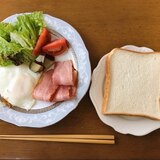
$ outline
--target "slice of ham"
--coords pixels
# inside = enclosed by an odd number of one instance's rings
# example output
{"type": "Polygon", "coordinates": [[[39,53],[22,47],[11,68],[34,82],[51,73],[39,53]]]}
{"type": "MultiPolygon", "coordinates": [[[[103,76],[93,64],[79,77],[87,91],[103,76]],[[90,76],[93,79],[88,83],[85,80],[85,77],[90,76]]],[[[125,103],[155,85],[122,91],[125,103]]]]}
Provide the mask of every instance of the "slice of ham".
{"type": "Polygon", "coordinates": [[[76,95],[77,88],[78,76],[78,72],[76,71],[74,71],[74,85],[72,86],[60,86],[57,91],[54,97],[53,102],[56,102],[68,100],[72,98],[76,95]]]}
{"type": "Polygon", "coordinates": [[[68,100],[72,98],[76,95],[77,86],[78,78],[78,72],[73,68],[73,64],[71,60],[67,60],[69,61],[59,62],[55,62],[55,64],[54,69],[48,71],[43,74],[39,82],[35,88],[33,92],[33,96],[36,100],[37,99],[45,101],[56,102],[68,100]]]}
{"type": "Polygon", "coordinates": [[[60,86],[57,91],[52,101],[55,102],[57,102],[67,100],[71,98],[71,86],[60,86]]]}
{"type": "Polygon", "coordinates": [[[52,77],[52,78],[53,83],[60,85],[68,85],[66,86],[70,85],[73,86],[75,81],[74,72],[73,64],[71,60],[67,60],[69,61],[60,62],[56,62],[54,67],[54,71],[52,77]]]}
{"type": "Polygon", "coordinates": [[[33,94],[32,94],[35,99],[46,101],[52,101],[56,92],[58,88],[58,85],[54,85],[52,81],[52,78],[53,70],[54,69],[50,70],[44,73],[36,86],[33,92],[33,94]]]}

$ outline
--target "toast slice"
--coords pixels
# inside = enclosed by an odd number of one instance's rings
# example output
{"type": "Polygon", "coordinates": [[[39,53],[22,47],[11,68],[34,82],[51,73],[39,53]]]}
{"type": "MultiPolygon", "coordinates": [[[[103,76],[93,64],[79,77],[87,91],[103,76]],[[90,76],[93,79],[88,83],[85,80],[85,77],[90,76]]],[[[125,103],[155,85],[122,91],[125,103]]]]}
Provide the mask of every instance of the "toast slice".
{"type": "Polygon", "coordinates": [[[158,52],[143,53],[139,52],[130,51],[122,49],[114,49],[107,55],[106,60],[106,75],[104,85],[104,96],[102,106],[102,113],[109,115],[124,115],[139,116],[143,116],[148,118],[160,120],[160,53],[158,52]]]}

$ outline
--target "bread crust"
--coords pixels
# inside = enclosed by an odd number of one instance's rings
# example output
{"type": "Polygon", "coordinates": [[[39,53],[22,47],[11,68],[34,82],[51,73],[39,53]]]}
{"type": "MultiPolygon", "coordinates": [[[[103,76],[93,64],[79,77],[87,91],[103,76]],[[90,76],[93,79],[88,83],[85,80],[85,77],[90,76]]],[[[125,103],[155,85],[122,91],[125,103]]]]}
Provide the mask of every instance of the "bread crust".
{"type": "Polygon", "coordinates": [[[133,52],[137,54],[160,54],[160,52],[140,52],[132,51],[125,49],[116,48],[114,49],[109,53],[107,54],[106,59],[106,67],[105,65],[106,69],[105,79],[104,86],[104,93],[102,105],[102,114],[109,115],[116,115],[131,116],[135,116],[149,118],[155,120],[160,120],[160,118],[153,117],[148,115],[140,114],[134,114],[124,113],[120,113],[116,112],[118,113],[107,112],[108,102],[110,94],[110,88],[112,76],[110,70],[110,63],[112,55],[115,54],[115,50],[120,50],[129,51],[133,53],[133,52]]]}
{"type": "Polygon", "coordinates": [[[104,94],[102,106],[102,113],[104,114],[108,113],[106,112],[107,110],[107,106],[109,97],[110,89],[111,76],[110,73],[110,56],[111,58],[113,51],[112,53],[113,49],[111,52],[107,54],[106,59],[106,67],[105,65],[106,71],[105,77],[104,88],[104,92],[103,90],[104,94]]]}

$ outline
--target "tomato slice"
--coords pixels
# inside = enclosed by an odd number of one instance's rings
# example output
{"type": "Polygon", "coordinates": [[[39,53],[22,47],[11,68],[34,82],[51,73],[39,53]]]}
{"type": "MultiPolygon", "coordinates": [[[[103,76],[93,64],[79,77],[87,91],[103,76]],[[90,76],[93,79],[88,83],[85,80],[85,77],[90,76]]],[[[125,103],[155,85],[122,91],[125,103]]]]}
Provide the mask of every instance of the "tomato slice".
{"type": "Polygon", "coordinates": [[[47,54],[53,56],[57,56],[61,54],[68,49],[68,44],[66,39],[62,38],[59,39],[54,41],[46,45],[42,48],[42,51],[47,54]]]}
{"type": "Polygon", "coordinates": [[[42,49],[42,47],[51,41],[51,37],[50,32],[46,29],[48,28],[43,28],[43,29],[39,37],[35,47],[33,51],[33,55],[38,56],[40,53],[42,49]]]}

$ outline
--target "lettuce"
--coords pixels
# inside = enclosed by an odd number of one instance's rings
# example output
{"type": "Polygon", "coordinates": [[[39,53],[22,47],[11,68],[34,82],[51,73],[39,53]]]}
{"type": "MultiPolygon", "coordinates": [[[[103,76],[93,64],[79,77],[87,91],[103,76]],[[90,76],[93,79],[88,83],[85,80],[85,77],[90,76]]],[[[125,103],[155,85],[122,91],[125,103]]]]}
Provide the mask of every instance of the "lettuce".
{"type": "Polygon", "coordinates": [[[30,62],[35,60],[35,57],[31,54],[29,54],[33,51],[30,49],[24,48],[20,45],[15,43],[11,43],[5,40],[4,38],[0,37],[0,64],[1,66],[5,66],[13,64],[18,65],[24,63],[29,64],[27,63],[31,63],[30,62]]]}
{"type": "Polygon", "coordinates": [[[39,36],[42,30],[45,26],[45,22],[44,21],[42,12],[34,12],[30,14],[23,14],[17,17],[17,21],[13,24],[1,22],[0,25],[0,65],[2,66],[6,66],[12,64],[16,64],[27,63],[27,64],[35,60],[36,56],[32,55],[33,50],[35,46],[39,36]]]}
{"type": "Polygon", "coordinates": [[[22,47],[20,45],[13,43],[8,42],[8,41],[1,37],[0,38],[0,45],[1,43],[0,48],[0,65],[2,66],[6,66],[12,64],[14,64],[14,62],[12,62],[12,59],[16,54],[21,53],[21,49],[22,47]]]}
{"type": "MultiPolygon", "coordinates": [[[[42,30],[45,26],[44,19],[43,21],[43,16],[42,12],[34,12],[31,14],[27,14],[18,16],[17,19],[17,20],[15,24],[16,31],[14,32],[18,33],[18,35],[26,41],[29,46],[33,48],[36,44],[38,37],[40,34],[42,30]]],[[[11,36],[12,40],[13,41],[18,42],[17,39],[13,39],[11,36]]]]}
{"type": "Polygon", "coordinates": [[[9,24],[2,22],[0,24],[0,37],[1,37],[7,40],[8,42],[10,39],[10,31],[11,33],[14,29],[14,26],[12,24],[8,23],[9,24]]]}
{"type": "Polygon", "coordinates": [[[12,32],[11,31],[10,36],[11,42],[19,44],[24,48],[28,48],[33,49],[33,46],[30,40],[31,39],[29,39],[24,35],[23,34],[16,31],[12,32]]]}
{"type": "Polygon", "coordinates": [[[21,48],[23,48],[21,46],[15,43],[11,43],[5,40],[4,38],[0,37],[0,55],[2,55],[4,57],[11,56],[9,55],[14,55],[20,52],[21,52],[21,48]]]}
{"type": "Polygon", "coordinates": [[[30,20],[31,18],[33,22],[35,27],[36,27],[36,31],[39,36],[40,34],[41,33],[43,28],[47,26],[46,25],[45,23],[42,14],[43,16],[43,12],[35,12],[32,14],[30,14],[30,20]]]}

